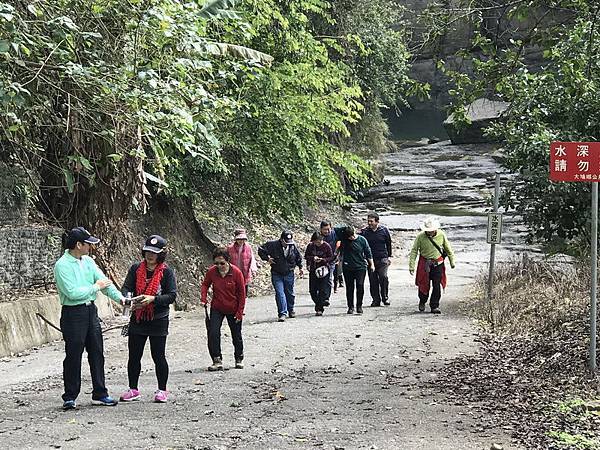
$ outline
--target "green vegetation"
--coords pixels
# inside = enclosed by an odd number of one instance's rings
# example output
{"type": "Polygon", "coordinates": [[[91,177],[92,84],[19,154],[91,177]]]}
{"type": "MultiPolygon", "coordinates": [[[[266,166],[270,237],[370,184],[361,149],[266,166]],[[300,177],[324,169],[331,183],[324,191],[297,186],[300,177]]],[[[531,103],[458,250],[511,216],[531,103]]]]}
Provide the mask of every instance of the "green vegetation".
{"type": "Polygon", "coordinates": [[[342,12],[324,0],[191,0],[183,3],[176,0],[38,0],[29,2],[0,2],[0,130],[1,161],[23,167],[32,177],[38,209],[57,224],[82,223],[106,232],[125,219],[133,206],[145,210],[149,193],[164,192],[169,196],[191,198],[198,195],[235,206],[235,213],[265,218],[274,214],[289,218],[300,214],[303,207],[321,197],[342,203],[350,199],[346,193],[370,183],[371,168],[357,153],[368,155],[377,142],[384,142],[385,127],[378,107],[404,101],[407,96],[425,93],[425,89],[408,79],[408,56],[402,34],[390,28],[394,16],[381,14],[382,9],[395,10],[393,0],[374,0],[353,4],[361,20],[341,23],[342,12]],[[378,139],[368,141],[374,130],[378,139]]]}
{"type": "Polygon", "coordinates": [[[560,0],[546,1],[529,0],[512,2],[502,6],[492,6],[480,3],[466,5],[451,15],[446,11],[428,11],[433,18],[432,37],[441,36],[449,23],[466,22],[477,30],[471,48],[459,55],[465,59],[464,67],[472,67],[473,76],[451,69],[440,62],[454,83],[452,112],[464,119],[465,105],[480,97],[494,98],[511,103],[505,122],[491,128],[490,133],[504,141],[507,167],[521,175],[512,184],[504,202],[506,206],[516,208],[530,226],[532,237],[548,241],[558,239],[573,242],[589,236],[589,212],[590,194],[589,185],[585,183],[551,183],[548,179],[549,150],[551,141],[597,141],[600,137],[600,96],[600,67],[597,55],[600,50],[598,7],[597,3],[578,0],[560,0]],[[531,69],[531,51],[540,51],[541,65],[531,69]],[[494,18],[495,28],[487,28],[485,17],[494,18]]]}
{"type": "Polygon", "coordinates": [[[548,432],[548,435],[559,447],[568,449],[587,450],[596,450],[600,448],[600,444],[598,441],[589,439],[584,436],[577,434],[572,434],[567,432],[559,431],[548,432]]]}

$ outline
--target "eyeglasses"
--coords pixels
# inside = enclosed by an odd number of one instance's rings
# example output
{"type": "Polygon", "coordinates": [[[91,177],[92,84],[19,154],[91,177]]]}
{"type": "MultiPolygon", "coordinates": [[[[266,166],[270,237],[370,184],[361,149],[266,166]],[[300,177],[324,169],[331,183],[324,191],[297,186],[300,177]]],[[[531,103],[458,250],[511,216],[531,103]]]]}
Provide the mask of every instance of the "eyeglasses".
{"type": "Polygon", "coordinates": [[[227,264],[227,262],[214,262],[214,265],[221,266],[223,266],[227,264]]]}

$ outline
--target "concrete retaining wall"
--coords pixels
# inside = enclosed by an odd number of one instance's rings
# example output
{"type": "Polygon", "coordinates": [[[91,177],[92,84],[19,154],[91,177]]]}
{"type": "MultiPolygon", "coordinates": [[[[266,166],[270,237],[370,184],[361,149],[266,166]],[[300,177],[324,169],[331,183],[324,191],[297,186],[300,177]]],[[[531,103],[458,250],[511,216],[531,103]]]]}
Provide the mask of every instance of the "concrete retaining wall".
{"type": "MultiPolygon", "coordinates": [[[[31,298],[24,298],[17,301],[0,303],[0,357],[11,355],[55,340],[62,339],[62,335],[37,317],[38,312],[59,327],[61,306],[57,294],[49,294],[45,296],[38,296],[31,298]]],[[[113,318],[114,312],[111,300],[99,293],[96,303],[101,319],[113,318]]]]}

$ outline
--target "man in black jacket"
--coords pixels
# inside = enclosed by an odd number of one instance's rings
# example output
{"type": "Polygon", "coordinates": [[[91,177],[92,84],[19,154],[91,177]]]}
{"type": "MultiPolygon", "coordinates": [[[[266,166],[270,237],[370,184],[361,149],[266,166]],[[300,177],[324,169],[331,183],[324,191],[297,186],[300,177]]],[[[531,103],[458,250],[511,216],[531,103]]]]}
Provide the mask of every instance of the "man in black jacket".
{"type": "Polygon", "coordinates": [[[390,304],[388,290],[389,292],[388,268],[391,262],[392,252],[391,236],[389,231],[386,227],[379,224],[379,215],[373,212],[367,215],[368,226],[362,229],[360,234],[366,238],[368,242],[372,252],[374,263],[374,270],[369,270],[369,276],[370,292],[372,299],[371,307],[380,307],[382,302],[386,306],[390,304]]]}
{"type": "Polygon", "coordinates": [[[272,283],[275,290],[275,294],[278,310],[278,321],[283,322],[287,316],[291,318],[295,317],[294,306],[295,295],[294,294],[294,287],[295,277],[294,270],[297,265],[299,268],[299,276],[303,277],[302,259],[301,255],[296,246],[291,232],[286,230],[281,235],[280,239],[267,242],[258,248],[258,253],[259,257],[270,264],[272,283]]]}

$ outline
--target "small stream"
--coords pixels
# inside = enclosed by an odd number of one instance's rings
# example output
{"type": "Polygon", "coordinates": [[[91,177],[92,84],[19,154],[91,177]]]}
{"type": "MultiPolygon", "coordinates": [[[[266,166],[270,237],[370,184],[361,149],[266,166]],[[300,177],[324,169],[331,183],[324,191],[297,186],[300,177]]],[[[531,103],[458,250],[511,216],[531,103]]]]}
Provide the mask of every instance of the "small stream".
{"type": "MultiPolygon", "coordinates": [[[[360,203],[354,206],[364,215],[368,209],[378,211],[382,223],[392,230],[407,232],[407,238],[413,238],[425,217],[431,215],[437,216],[457,254],[457,261],[468,262],[471,267],[478,272],[488,264],[490,246],[486,243],[487,225],[487,213],[491,210],[495,173],[501,170],[504,181],[513,176],[502,168],[500,162],[501,156],[496,145],[486,144],[452,145],[450,141],[442,141],[431,144],[403,144],[398,151],[383,155],[385,182],[366,191],[360,203]]],[[[502,234],[502,244],[497,246],[497,257],[499,261],[513,259],[524,252],[538,251],[525,243],[526,229],[518,217],[506,213],[502,234]]],[[[418,138],[413,129],[408,135],[401,135],[401,123],[390,127],[395,133],[394,138],[399,141],[418,138]]],[[[435,133],[420,137],[439,136],[440,123],[429,126],[435,133]]],[[[421,133],[427,128],[427,123],[420,123],[421,133]]],[[[411,119],[404,123],[409,125],[415,121],[411,119]]],[[[423,122],[421,114],[418,118],[423,122]]]]}

